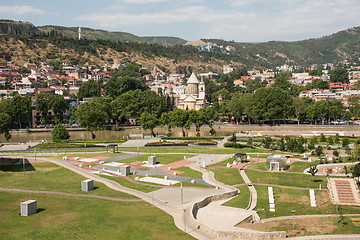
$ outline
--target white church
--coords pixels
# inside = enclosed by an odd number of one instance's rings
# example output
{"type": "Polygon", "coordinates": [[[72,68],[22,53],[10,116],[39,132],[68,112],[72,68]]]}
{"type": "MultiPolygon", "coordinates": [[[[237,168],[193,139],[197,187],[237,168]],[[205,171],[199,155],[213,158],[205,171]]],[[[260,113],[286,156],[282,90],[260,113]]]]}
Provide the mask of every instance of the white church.
{"type": "Polygon", "coordinates": [[[205,84],[202,79],[201,82],[199,82],[194,72],[193,72],[187,82],[186,92],[185,94],[181,94],[179,99],[178,101],[178,105],[177,107],[184,110],[199,110],[206,107],[205,88],[205,84]]]}

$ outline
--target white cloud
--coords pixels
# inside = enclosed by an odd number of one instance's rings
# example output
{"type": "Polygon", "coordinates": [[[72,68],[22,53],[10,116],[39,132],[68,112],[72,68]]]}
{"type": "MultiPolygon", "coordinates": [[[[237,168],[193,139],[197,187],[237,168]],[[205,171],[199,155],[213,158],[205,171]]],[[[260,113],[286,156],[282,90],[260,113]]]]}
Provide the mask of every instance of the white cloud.
{"type": "Polygon", "coordinates": [[[44,11],[40,9],[27,5],[22,5],[8,6],[0,5],[0,13],[5,14],[13,14],[17,15],[32,14],[44,14],[44,11]]]}
{"type": "MultiPolygon", "coordinates": [[[[77,20],[93,23],[97,26],[113,29],[124,27],[135,26],[139,29],[151,26],[155,29],[168,27],[170,29],[175,23],[177,27],[183,28],[182,32],[190,36],[181,36],[187,38],[199,38],[203,37],[212,38],[220,38],[238,41],[295,40],[300,40],[313,37],[319,37],[330,34],[339,30],[354,26],[360,25],[360,18],[357,16],[360,11],[360,5],[358,0],[265,0],[255,0],[248,4],[245,1],[225,0],[223,8],[213,7],[210,1],[203,4],[191,4],[173,7],[172,9],[158,10],[154,8],[150,9],[142,10],[132,13],[124,9],[116,12],[112,11],[107,11],[79,16],[77,20]],[[201,29],[195,29],[194,25],[201,26],[201,29]],[[243,4],[247,5],[246,10],[242,9],[243,4]],[[202,34],[200,37],[196,34],[202,34]]],[[[132,0],[140,2],[160,1],[162,0],[132,0]]]]}
{"type": "Polygon", "coordinates": [[[167,0],[123,0],[124,3],[133,4],[144,4],[155,3],[169,1],[167,0]]]}

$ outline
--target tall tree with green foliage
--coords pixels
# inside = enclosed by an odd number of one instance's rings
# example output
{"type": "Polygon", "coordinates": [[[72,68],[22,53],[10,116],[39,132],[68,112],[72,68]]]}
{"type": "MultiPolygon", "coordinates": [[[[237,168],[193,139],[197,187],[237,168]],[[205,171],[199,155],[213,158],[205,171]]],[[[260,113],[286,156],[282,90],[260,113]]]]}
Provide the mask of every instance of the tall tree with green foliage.
{"type": "Polygon", "coordinates": [[[113,77],[106,83],[104,88],[106,95],[115,98],[129,91],[133,91],[138,89],[142,91],[148,90],[149,88],[148,87],[142,79],[138,79],[133,77],[117,77],[115,78],[113,77]]]}
{"type": "Polygon", "coordinates": [[[87,102],[80,105],[77,111],[76,115],[79,122],[79,126],[87,129],[91,134],[91,138],[94,139],[96,135],[92,132],[94,131],[105,125],[106,121],[110,118],[108,118],[108,114],[105,109],[104,111],[103,105],[100,101],[94,100],[87,102]]]}
{"type": "Polygon", "coordinates": [[[148,130],[148,128],[151,132],[152,136],[156,136],[154,132],[154,128],[158,125],[159,122],[157,116],[156,116],[153,114],[147,112],[143,112],[141,115],[140,119],[140,123],[144,130],[148,130]]]}
{"type": "Polygon", "coordinates": [[[18,123],[20,129],[22,127],[21,115],[25,115],[28,122],[30,123],[31,119],[31,101],[30,97],[26,96],[22,96],[18,94],[15,94],[12,99],[14,112],[15,121],[18,123]]]}
{"type": "Polygon", "coordinates": [[[78,93],[77,94],[78,99],[89,98],[96,97],[100,97],[101,95],[101,90],[103,86],[103,84],[102,80],[96,81],[92,79],[90,79],[82,85],[79,89],[78,93]]]}
{"type": "Polygon", "coordinates": [[[63,122],[63,115],[66,111],[68,108],[68,104],[66,100],[65,102],[64,96],[60,95],[54,95],[51,100],[50,105],[54,113],[55,123],[58,124],[63,122]]]}
{"type": "Polygon", "coordinates": [[[188,121],[189,116],[188,111],[180,109],[178,109],[178,108],[174,110],[171,116],[171,122],[172,122],[174,126],[179,127],[182,129],[183,137],[185,137],[185,133],[184,129],[188,121]]]}
{"type": "Polygon", "coordinates": [[[45,125],[49,123],[48,121],[48,117],[47,117],[49,109],[51,108],[51,105],[52,95],[48,93],[40,93],[36,95],[35,106],[36,104],[36,110],[41,113],[41,117],[40,120],[41,124],[45,125]]]}
{"type": "Polygon", "coordinates": [[[329,71],[330,77],[330,82],[334,82],[349,83],[349,75],[348,71],[344,68],[336,68],[334,69],[329,71]]]}

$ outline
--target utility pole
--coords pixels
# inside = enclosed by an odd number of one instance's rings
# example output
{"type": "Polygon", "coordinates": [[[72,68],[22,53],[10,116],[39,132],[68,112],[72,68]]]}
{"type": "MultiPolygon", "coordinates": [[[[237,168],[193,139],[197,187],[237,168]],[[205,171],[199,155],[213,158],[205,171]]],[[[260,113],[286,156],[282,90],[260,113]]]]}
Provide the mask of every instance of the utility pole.
{"type": "Polygon", "coordinates": [[[293,213],[293,231],[293,235],[295,235],[295,230],[294,229],[295,229],[294,225],[295,227],[294,222],[294,218],[295,210],[290,211],[293,213]]]}
{"type": "Polygon", "coordinates": [[[319,207],[321,207],[321,183],[319,186],[319,207]]]}
{"type": "Polygon", "coordinates": [[[25,177],[25,159],[23,157],[23,174],[25,177]]]}

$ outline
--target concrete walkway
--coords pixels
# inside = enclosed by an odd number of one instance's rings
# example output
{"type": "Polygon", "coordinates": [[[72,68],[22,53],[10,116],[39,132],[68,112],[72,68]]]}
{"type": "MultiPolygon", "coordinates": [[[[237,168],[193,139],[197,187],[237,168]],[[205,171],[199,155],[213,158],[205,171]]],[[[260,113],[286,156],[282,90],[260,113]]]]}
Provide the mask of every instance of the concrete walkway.
{"type": "Polygon", "coordinates": [[[146,147],[144,146],[148,143],[154,142],[158,142],[162,139],[158,138],[151,138],[147,139],[131,139],[125,142],[120,145],[119,144],[119,149],[121,152],[121,148],[129,148],[146,147]]]}
{"type": "Polygon", "coordinates": [[[312,236],[294,237],[288,238],[286,239],[297,240],[318,240],[316,239],[323,240],[360,240],[360,235],[358,234],[350,234],[348,235],[322,235],[312,236]]]}
{"type": "MultiPolygon", "coordinates": [[[[254,210],[257,204],[257,192],[255,188],[252,184],[250,180],[246,174],[244,170],[245,169],[239,169],[239,172],[242,177],[244,181],[247,185],[249,189],[250,193],[250,202],[248,207],[246,208],[249,210],[254,210]]],[[[260,218],[256,213],[257,216],[256,221],[260,220],[260,218]]]]}
{"type": "Polygon", "coordinates": [[[83,169],[74,166],[67,162],[61,160],[45,159],[41,160],[49,161],[68,169],[81,175],[87,178],[103,183],[107,186],[112,189],[130,194],[142,199],[142,200],[154,205],[172,216],[175,224],[178,228],[183,230],[187,228],[186,232],[195,238],[200,239],[211,239],[211,237],[199,229],[193,229],[189,226],[185,227],[183,217],[183,210],[180,208],[175,208],[169,205],[165,202],[151,195],[132,189],[126,188],[111,180],[103,178],[97,175],[88,172],[83,169]]]}
{"type": "Polygon", "coordinates": [[[224,144],[229,141],[227,140],[231,137],[230,136],[226,136],[225,138],[224,136],[224,139],[220,141],[218,141],[217,147],[222,148],[224,148],[224,144]]]}

